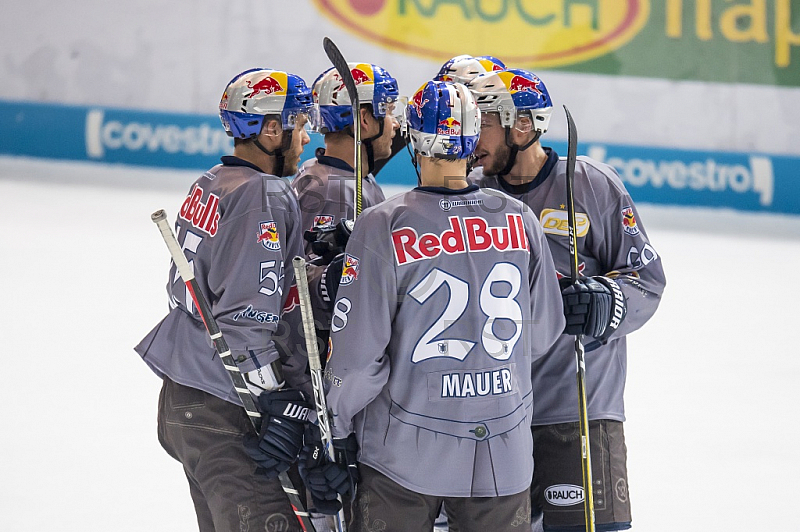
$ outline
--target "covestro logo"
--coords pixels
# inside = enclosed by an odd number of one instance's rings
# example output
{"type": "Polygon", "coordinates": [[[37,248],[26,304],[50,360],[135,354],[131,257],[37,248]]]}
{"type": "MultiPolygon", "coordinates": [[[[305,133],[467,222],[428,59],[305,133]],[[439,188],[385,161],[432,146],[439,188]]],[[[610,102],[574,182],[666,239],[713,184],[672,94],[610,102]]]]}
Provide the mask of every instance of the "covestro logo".
{"type": "Polygon", "coordinates": [[[506,0],[490,2],[479,0],[314,0],[320,12],[353,33],[382,46],[439,61],[464,53],[489,54],[502,58],[505,62],[519,66],[547,67],[571,64],[602,56],[623,46],[639,33],[646,24],[650,13],[650,0],[598,0],[591,2],[556,0],[545,2],[534,0],[506,0]],[[488,36],[482,40],[475,36],[488,36]]]}

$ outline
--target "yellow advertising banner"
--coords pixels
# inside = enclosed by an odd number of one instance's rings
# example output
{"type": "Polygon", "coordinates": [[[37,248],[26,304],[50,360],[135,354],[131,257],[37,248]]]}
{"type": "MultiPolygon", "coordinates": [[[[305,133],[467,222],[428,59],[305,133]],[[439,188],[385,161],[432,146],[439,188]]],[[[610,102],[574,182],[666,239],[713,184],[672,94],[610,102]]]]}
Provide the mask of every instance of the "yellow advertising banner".
{"type": "Polygon", "coordinates": [[[377,0],[313,0],[321,14],[360,38],[395,51],[440,62],[459,54],[492,55],[512,66],[673,79],[800,86],[800,0],[377,0]]]}

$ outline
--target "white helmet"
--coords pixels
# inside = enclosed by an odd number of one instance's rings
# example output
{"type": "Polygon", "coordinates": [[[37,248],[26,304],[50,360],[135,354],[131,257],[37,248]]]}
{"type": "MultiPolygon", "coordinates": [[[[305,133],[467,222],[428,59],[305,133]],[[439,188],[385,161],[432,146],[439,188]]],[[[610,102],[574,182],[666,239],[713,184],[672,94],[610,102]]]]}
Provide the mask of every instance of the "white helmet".
{"type": "MultiPolygon", "coordinates": [[[[353,125],[352,104],[344,83],[335,68],[331,67],[320,75],[314,82],[312,90],[313,98],[317,108],[312,115],[312,126],[322,133],[341,131],[353,125]]],[[[348,66],[355,82],[359,105],[371,104],[373,108],[373,116],[379,120],[385,118],[388,105],[398,100],[399,93],[397,81],[383,68],[374,64],[349,62],[348,66]]]]}
{"type": "Polygon", "coordinates": [[[500,60],[491,56],[484,56],[474,57],[470,55],[459,55],[451,59],[444,63],[434,80],[439,81],[448,81],[466,84],[480,74],[502,70],[506,68],[504,63],[500,60]]]}
{"type": "Polygon", "coordinates": [[[501,126],[512,128],[520,115],[530,116],[533,122],[533,129],[541,134],[545,133],[548,128],[552,110],[552,102],[544,83],[534,74],[528,71],[520,69],[510,69],[503,71],[481,74],[468,83],[468,87],[473,93],[482,112],[492,112],[500,114],[501,126]]]}
{"type": "Polygon", "coordinates": [[[219,105],[219,115],[224,128],[228,135],[240,139],[257,138],[266,115],[280,115],[283,130],[293,130],[297,114],[310,112],[312,105],[311,91],[307,87],[303,79],[296,75],[286,72],[260,68],[256,68],[242,72],[231,80],[226,87],[219,105]]]}

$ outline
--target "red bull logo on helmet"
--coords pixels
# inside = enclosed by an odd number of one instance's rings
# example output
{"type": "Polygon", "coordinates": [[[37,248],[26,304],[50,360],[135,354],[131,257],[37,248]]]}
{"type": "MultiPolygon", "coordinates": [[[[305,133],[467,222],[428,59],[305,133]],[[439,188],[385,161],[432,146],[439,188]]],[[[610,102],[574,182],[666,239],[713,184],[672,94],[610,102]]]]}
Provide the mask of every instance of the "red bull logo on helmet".
{"type": "Polygon", "coordinates": [[[341,280],[340,281],[340,285],[348,285],[355,281],[358,277],[360,260],[358,258],[348,254],[345,254],[341,280]]]}
{"type": "Polygon", "coordinates": [[[421,119],[424,105],[430,101],[427,98],[423,99],[424,89],[425,85],[424,85],[418,89],[410,100],[409,104],[415,111],[419,119],[421,119]]]}
{"type": "MultiPolygon", "coordinates": [[[[357,65],[350,70],[355,84],[357,86],[359,85],[374,84],[374,73],[370,64],[364,63],[357,65]]],[[[341,82],[336,90],[339,91],[344,90],[345,86],[343,80],[337,71],[335,78],[341,82]]]]}
{"type": "Polygon", "coordinates": [[[500,71],[504,70],[502,66],[489,59],[479,59],[478,61],[484,68],[487,72],[500,71]]]}
{"type": "Polygon", "coordinates": [[[246,80],[247,87],[253,90],[248,96],[248,98],[252,98],[262,93],[266,95],[274,94],[281,95],[285,95],[287,91],[286,87],[288,83],[285,73],[272,73],[254,84],[252,80],[246,80]],[[279,77],[283,77],[283,83],[278,79],[275,79],[279,77]],[[283,76],[279,76],[279,74],[283,74],[283,76]]]}
{"type": "Polygon", "coordinates": [[[437,133],[443,135],[461,135],[461,123],[453,117],[449,117],[443,120],[438,123],[437,129],[437,133]]]}
{"type": "Polygon", "coordinates": [[[261,243],[266,249],[275,251],[280,249],[280,241],[276,222],[272,221],[268,221],[266,222],[261,222],[259,229],[257,242],[261,243]]]}
{"type": "Polygon", "coordinates": [[[542,95],[542,90],[538,88],[542,81],[534,75],[532,80],[525,77],[511,72],[499,72],[498,75],[506,86],[509,92],[512,94],[516,92],[530,92],[542,95]]]}

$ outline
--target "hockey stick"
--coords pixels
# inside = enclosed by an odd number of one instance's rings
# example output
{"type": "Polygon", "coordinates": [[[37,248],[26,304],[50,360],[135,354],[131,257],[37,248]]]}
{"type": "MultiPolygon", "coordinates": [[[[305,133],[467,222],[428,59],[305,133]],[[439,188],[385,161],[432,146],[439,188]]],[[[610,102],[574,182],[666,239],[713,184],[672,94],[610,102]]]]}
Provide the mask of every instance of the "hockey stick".
{"type": "MultiPolygon", "coordinates": [[[[593,502],[592,479],[589,428],[586,394],[584,348],[582,335],[578,334],[575,338],[575,350],[577,362],[577,381],[579,401],[579,428],[582,446],[582,465],[584,497],[585,528],[586,532],[595,532],[595,520],[593,502]]],[[[573,285],[578,282],[579,272],[578,257],[576,243],[576,220],[573,189],[577,149],[577,130],[568,108],[564,104],[568,127],[568,149],[566,179],[567,198],[570,265],[570,279],[573,285]]]]}
{"type": "Polygon", "coordinates": [[[355,201],[354,216],[353,221],[355,221],[362,211],[362,168],[361,145],[360,106],[355,81],[351,71],[345,59],[335,43],[327,37],[323,38],[323,47],[329,59],[338,72],[344,84],[352,105],[353,126],[355,150],[355,201]]]}
{"type": "MultiPolygon", "coordinates": [[[[333,449],[329,415],[324,392],[322,378],[322,370],[318,346],[316,342],[316,332],[309,293],[305,258],[298,256],[292,260],[296,280],[308,356],[308,360],[321,438],[324,449],[331,462],[335,461],[333,449]]],[[[346,528],[344,514],[344,508],[343,504],[336,517],[336,527],[339,532],[345,532],[346,528]]],[[[343,502],[341,497],[338,497],[339,503],[343,502]]]]}
{"type": "MultiPolygon", "coordinates": [[[[206,329],[242,403],[251,422],[257,434],[259,434],[262,420],[240,370],[234,361],[229,348],[213,316],[210,308],[197,283],[192,268],[189,264],[169,224],[164,210],[158,210],[151,215],[151,219],[158,227],[179,273],[185,284],[200,314],[206,329]]],[[[294,486],[286,473],[282,472],[279,476],[281,485],[289,500],[303,530],[310,532],[315,530],[305,509],[299,497],[299,492],[294,486]]]]}

